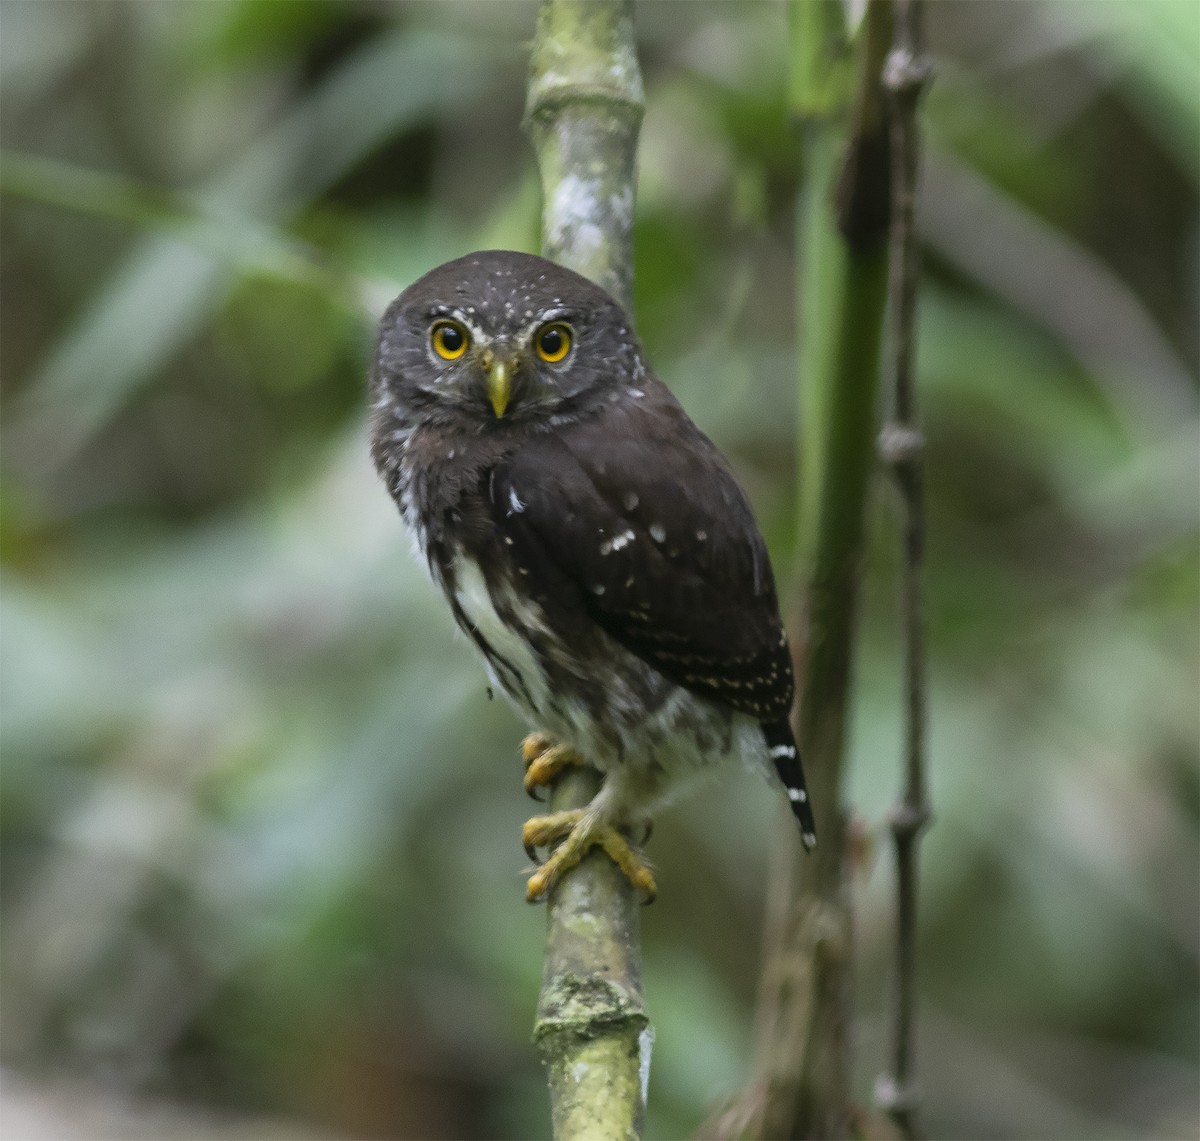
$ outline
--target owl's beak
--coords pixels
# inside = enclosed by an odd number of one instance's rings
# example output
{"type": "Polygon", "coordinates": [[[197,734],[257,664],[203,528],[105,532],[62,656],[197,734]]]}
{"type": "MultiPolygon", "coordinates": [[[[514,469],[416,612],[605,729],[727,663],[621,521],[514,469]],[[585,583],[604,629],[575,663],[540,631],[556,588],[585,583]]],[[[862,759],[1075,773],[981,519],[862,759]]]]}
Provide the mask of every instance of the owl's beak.
{"type": "Polygon", "coordinates": [[[497,359],[490,350],[486,350],[483,359],[483,367],[486,374],[488,395],[497,418],[503,417],[511,396],[512,378],[514,370],[514,361],[505,358],[497,359]]]}

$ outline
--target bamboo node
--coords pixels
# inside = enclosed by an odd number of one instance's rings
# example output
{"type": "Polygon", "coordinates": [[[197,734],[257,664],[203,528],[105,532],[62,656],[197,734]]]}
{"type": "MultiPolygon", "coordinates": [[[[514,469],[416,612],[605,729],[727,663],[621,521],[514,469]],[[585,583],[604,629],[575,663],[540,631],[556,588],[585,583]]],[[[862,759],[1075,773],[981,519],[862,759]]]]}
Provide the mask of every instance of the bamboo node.
{"type": "Polygon", "coordinates": [[[902,1082],[887,1073],[877,1077],[874,1089],[876,1104],[886,1112],[894,1116],[900,1114],[911,1114],[920,1108],[922,1099],[920,1088],[915,1082],[902,1082]]]}
{"type": "Polygon", "coordinates": [[[924,803],[911,804],[907,802],[902,802],[895,805],[888,813],[888,821],[894,835],[898,838],[914,837],[922,832],[931,824],[933,817],[928,805],[924,803]]]}
{"type": "Polygon", "coordinates": [[[932,58],[926,55],[915,53],[905,47],[897,47],[890,51],[886,58],[882,78],[884,87],[898,100],[918,101],[933,78],[934,70],[932,58]]]}
{"type": "Polygon", "coordinates": [[[881,458],[887,463],[893,466],[909,464],[919,459],[924,452],[925,442],[923,433],[913,427],[893,422],[885,425],[880,432],[878,438],[878,448],[881,458]]]}

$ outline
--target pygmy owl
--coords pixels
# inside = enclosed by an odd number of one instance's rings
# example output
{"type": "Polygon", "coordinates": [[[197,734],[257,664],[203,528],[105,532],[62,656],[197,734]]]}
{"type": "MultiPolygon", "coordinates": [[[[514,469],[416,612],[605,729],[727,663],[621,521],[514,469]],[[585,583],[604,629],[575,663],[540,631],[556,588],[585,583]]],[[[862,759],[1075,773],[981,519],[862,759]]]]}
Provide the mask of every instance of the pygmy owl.
{"type": "Polygon", "coordinates": [[[533,818],[524,828],[530,853],[562,841],[528,881],[528,898],[540,899],[591,846],[601,845],[645,896],[654,895],[654,878],[627,837],[692,778],[735,760],[780,777],[808,847],[815,842],[813,817],[788,717],[794,694],[793,673],[768,555],[749,505],[721,454],[648,367],[628,316],[608,293],[577,274],[534,255],[487,250],[441,265],[410,286],[386,309],[370,373],[373,458],[454,618],[482,655],[492,681],[536,730],[524,743],[527,790],[550,782],[563,766],[583,759],[603,774],[603,785],[586,809],[533,818]]]}

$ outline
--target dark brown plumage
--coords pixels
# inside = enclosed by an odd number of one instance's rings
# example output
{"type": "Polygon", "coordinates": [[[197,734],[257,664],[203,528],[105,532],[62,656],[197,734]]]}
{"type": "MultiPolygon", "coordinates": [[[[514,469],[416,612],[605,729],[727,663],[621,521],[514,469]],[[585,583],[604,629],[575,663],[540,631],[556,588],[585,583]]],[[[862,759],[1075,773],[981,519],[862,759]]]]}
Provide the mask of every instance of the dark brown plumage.
{"type": "Polygon", "coordinates": [[[626,315],[610,297],[588,280],[538,257],[491,250],[443,265],[409,287],[384,314],[372,370],[373,456],[456,620],[485,657],[492,680],[536,726],[607,774],[587,816],[587,827],[626,825],[645,819],[689,776],[734,758],[781,774],[807,843],[813,843],[812,815],[788,721],[795,686],[768,555],[745,498],[720,454],[646,365],[626,315]]]}

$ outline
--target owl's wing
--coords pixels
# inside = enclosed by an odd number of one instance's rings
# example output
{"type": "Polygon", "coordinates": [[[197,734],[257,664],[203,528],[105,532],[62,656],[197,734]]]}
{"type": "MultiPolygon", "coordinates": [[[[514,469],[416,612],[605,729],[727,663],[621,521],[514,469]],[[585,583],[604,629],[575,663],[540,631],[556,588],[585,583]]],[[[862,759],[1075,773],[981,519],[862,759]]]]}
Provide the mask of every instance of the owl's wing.
{"type": "Polygon", "coordinates": [[[788,717],[794,690],[792,669],[767,552],[748,504],[722,457],[662,386],[649,387],[642,399],[628,398],[605,412],[555,432],[538,433],[491,472],[488,496],[493,519],[532,594],[565,637],[593,622],[626,648],[683,687],[769,722],[788,717]]]}

